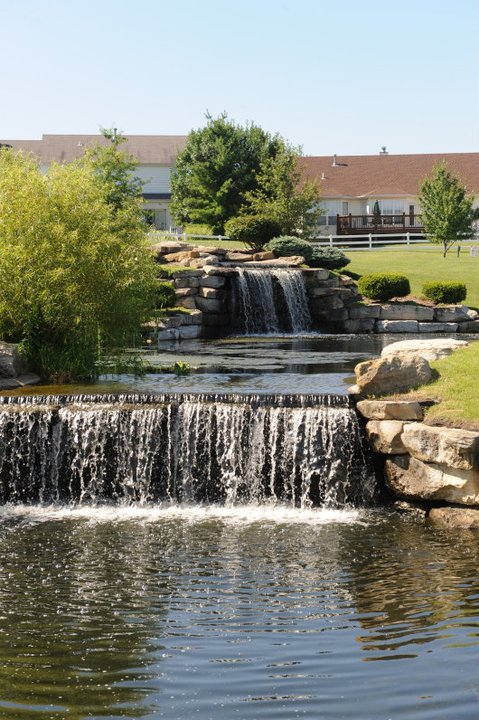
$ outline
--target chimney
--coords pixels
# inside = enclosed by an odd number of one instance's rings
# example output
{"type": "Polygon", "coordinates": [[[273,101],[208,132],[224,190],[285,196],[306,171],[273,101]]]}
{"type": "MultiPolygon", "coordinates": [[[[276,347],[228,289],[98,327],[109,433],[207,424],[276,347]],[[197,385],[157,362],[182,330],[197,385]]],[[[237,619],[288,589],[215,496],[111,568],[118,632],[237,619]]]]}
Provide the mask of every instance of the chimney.
{"type": "Polygon", "coordinates": [[[331,166],[333,167],[337,167],[337,156],[335,153],[333,156],[333,161],[331,166]]]}
{"type": "Polygon", "coordinates": [[[388,153],[386,146],[382,146],[379,154],[384,156],[389,154],[388,153]]]}

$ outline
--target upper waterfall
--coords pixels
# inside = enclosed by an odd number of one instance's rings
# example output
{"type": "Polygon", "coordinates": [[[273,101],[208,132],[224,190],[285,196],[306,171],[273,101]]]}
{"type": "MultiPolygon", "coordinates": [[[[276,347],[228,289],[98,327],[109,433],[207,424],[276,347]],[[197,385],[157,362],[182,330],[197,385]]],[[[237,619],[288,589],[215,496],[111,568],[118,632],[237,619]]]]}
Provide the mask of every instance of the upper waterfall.
{"type": "Polygon", "coordinates": [[[301,333],[311,331],[311,317],[303,274],[298,269],[280,268],[249,268],[238,267],[233,287],[234,295],[234,329],[241,334],[275,334],[283,332],[301,333]]]}

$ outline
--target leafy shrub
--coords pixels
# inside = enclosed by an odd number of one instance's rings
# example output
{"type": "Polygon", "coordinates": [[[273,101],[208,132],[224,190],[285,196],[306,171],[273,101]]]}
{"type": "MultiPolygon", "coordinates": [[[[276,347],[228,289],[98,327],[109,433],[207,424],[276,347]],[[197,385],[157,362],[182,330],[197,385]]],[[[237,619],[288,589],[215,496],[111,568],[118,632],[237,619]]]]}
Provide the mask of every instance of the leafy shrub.
{"type": "Polygon", "coordinates": [[[173,285],[169,282],[162,281],[158,281],[156,288],[156,307],[159,309],[166,309],[172,307],[176,304],[176,293],[173,285]]]}
{"type": "Polygon", "coordinates": [[[331,269],[331,270],[340,269],[350,263],[350,259],[341,251],[335,248],[328,247],[330,248],[314,248],[312,260],[308,263],[311,267],[331,269]]]}
{"type": "Polygon", "coordinates": [[[383,302],[395,297],[401,297],[410,294],[410,286],[408,278],[403,275],[394,273],[377,273],[364,275],[358,280],[358,287],[361,294],[370,299],[383,302]]]}
{"type": "Polygon", "coordinates": [[[304,257],[306,263],[309,264],[313,257],[314,249],[310,243],[295,236],[281,236],[273,239],[267,244],[267,248],[278,256],[290,257],[293,256],[300,256],[304,257]]]}
{"type": "Polygon", "coordinates": [[[261,250],[269,241],[280,233],[281,229],[278,223],[266,217],[259,215],[245,215],[232,218],[225,223],[225,234],[232,240],[242,242],[249,247],[255,250],[261,250]]]}
{"type": "Polygon", "coordinates": [[[452,303],[460,303],[466,298],[467,290],[465,284],[459,282],[449,281],[443,281],[439,282],[429,282],[424,284],[422,290],[425,297],[437,304],[438,303],[443,303],[447,304],[452,303]]]}

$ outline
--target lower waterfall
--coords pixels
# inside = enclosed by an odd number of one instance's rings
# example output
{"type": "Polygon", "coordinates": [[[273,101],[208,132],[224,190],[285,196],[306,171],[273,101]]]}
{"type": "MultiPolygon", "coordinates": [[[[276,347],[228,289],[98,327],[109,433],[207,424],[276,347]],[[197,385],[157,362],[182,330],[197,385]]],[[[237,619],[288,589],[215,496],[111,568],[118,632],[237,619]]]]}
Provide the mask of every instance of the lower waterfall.
{"type": "Polygon", "coordinates": [[[283,268],[252,269],[237,268],[238,273],[234,280],[233,288],[234,296],[234,330],[241,334],[275,334],[283,332],[301,333],[311,331],[311,319],[307,294],[303,274],[299,270],[283,268]]]}
{"type": "Polygon", "coordinates": [[[369,504],[374,496],[375,484],[363,451],[362,439],[355,412],[346,396],[294,395],[129,395],[0,397],[0,503],[80,503],[218,502],[225,504],[280,502],[296,507],[323,506],[340,507],[346,504],[369,504]]]}

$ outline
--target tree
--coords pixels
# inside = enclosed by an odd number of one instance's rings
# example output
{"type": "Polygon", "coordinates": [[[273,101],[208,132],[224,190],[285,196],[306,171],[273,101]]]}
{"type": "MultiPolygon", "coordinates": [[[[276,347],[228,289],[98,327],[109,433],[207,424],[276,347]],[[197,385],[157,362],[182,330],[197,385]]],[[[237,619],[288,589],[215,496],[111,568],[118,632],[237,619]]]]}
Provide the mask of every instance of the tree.
{"type": "Polygon", "coordinates": [[[299,235],[307,237],[312,235],[317,227],[318,220],[321,213],[319,192],[316,183],[302,179],[302,174],[298,164],[299,151],[283,142],[278,146],[276,155],[263,159],[257,181],[257,187],[245,195],[245,204],[243,212],[256,214],[270,219],[279,225],[282,235],[299,235]]]}
{"type": "Polygon", "coordinates": [[[51,166],[48,175],[42,174],[37,161],[27,154],[0,149],[0,336],[7,340],[21,343],[30,366],[45,379],[68,380],[95,377],[99,352],[124,347],[133,339],[154,303],[155,267],[139,216],[140,200],[127,196],[119,206],[111,204],[111,184],[99,182],[97,169],[90,156],[68,164],[51,166]]]}
{"type": "Polygon", "coordinates": [[[171,211],[176,221],[181,224],[192,222],[209,225],[214,233],[223,233],[225,224],[228,219],[237,215],[244,202],[245,194],[257,186],[256,177],[260,170],[263,159],[275,155],[280,142],[279,138],[272,137],[253,123],[244,128],[234,123],[224,113],[215,119],[207,114],[207,123],[204,128],[190,132],[185,149],[177,156],[175,172],[172,177],[172,194],[171,211]]]}
{"type": "Polygon", "coordinates": [[[455,242],[473,237],[475,233],[474,223],[479,217],[479,210],[473,207],[474,199],[472,195],[467,196],[467,186],[462,186],[459,179],[451,174],[444,165],[440,165],[435,168],[431,177],[425,179],[421,186],[419,200],[421,207],[423,223],[429,240],[434,243],[442,244],[444,257],[455,242]]]}
{"type": "Polygon", "coordinates": [[[206,126],[189,134],[185,150],[178,155],[175,172],[172,178],[172,213],[178,223],[204,223],[210,226],[214,233],[223,233],[226,221],[239,215],[255,214],[279,223],[283,232],[305,227],[317,218],[307,215],[318,200],[318,193],[308,181],[299,188],[300,174],[297,167],[298,152],[286,145],[283,139],[277,135],[272,136],[254,124],[242,127],[229,120],[225,113],[215,119],[208,115],[206,126]]]}
{"type": "Polygon", "coordinates": [[[108,187],[107,200],[116,210],[120,208],[132,198],[141,198],[144,182],[134,174],[138,164],[133,156],[121,150],[121,145],[128,139],[115,128],[108,129],[100,128],[101,135],[110,143],[106,145],[97,145],[86,150],[85,157],[91,164],[100,183],[108,187]]]}

